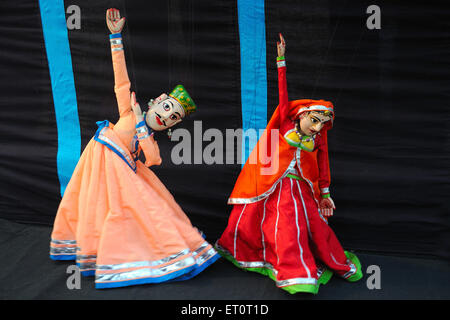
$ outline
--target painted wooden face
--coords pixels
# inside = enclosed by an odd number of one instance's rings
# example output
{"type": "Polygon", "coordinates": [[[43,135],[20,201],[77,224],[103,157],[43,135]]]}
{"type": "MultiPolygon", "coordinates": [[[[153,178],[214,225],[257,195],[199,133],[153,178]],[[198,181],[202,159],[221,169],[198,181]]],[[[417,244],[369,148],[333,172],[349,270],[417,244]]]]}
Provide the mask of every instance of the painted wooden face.
{"type": "Polygon", "coordinates": [[[299,123],[300,129],[302,134],[309,136],[312,136],[319,132],[323,127],[326,122],[331,120],[331,116],[326,116],[319,112],[313,111],[300,115],[299,123]]]}
{"type": "Polygon", "coordinates": [[[161,131],[169,128],[182,121],[182,119],[185,115],[184,109],[178,101],[170,96],[166,96],[166,98],[158,102],[151,105],[146,115],[146,122],[149,127],[156,131],[161,131]]]}

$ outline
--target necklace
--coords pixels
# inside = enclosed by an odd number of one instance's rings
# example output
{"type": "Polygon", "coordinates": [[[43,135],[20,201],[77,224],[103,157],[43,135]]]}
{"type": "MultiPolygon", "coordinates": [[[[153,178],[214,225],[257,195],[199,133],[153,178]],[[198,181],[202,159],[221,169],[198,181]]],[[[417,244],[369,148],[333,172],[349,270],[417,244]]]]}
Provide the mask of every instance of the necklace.
{"type": "Polygon", "coordinates": [[[298,129],[298,125],[296,122],[295,126],[296,130],[295,130],[298,137],[300,141],[303,141],[308,142],[312,139],[308,136],[303,136],[300,132],[299,127],[298,129]],[[306,138],[305,139],[305,140],[302,139],[306,138]]]}

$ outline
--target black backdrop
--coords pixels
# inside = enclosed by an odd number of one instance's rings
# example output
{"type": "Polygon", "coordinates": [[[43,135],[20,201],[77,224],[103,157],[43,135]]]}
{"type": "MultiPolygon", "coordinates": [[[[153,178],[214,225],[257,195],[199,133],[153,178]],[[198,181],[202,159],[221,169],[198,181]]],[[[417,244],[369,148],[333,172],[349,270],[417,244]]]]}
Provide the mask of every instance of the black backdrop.
{"type": "MultiPolygon", "coordinates": [[[[287,40],[288,85],[290,98],[321,98],[333,101],[337,113],[335,126],[329,135],[332,179],[331,191],[338,210],[330,222],[345,248],[401,255],[419,255],[448,259],[450,250],[448,197],[449,193],[449,122],[448,104],[450,83],[448,73],[450,46],[449,6],[433,1],[416,4],[405,1],[370,1],[322,0],[283,1],[265,0],[267,50],[268,116],[272,114],[277,102],[277,84],[275,59],[277,34],[281,31],[287,40]],[[366,27],[367,7],[376,3],[381,9],[381,30],[370,30],[366,27]]],[[[161,1],[65,1],[65,6],[78,5],[81,10],[81,29],[69,31],[83,149],[96,130],[95,121],[106,119],[115,122],[118,116],[113,88],[113,77],[107,29],[105,25],[105,9],[117,7],[127,19],[123,35],[130,78],[141,104],[180,83],[184,84],[198,105],[198,112],[179,126],[193,132],[194,121],[202,121],[202,130],[216,128],[223,132],[241,127],[239,33],[236,1],[177,0],[161,1]]],[[[59,185],[56,168],[57,134],[49,73],[39,9],[37,1],[22,0],[0,3],[0,133],[0,218],[27,223],[52,224],[60,200],[59,185]]],[[[163,165],[153,169],[170,190],[196,226],[203,230],[211,241],[217,239],[226,225],[230,207],[225,204],[240,169],[240,164],[194,164],[174,165],[169,158],[174,143],[162,134],[157,134],[163,159],[163,165]]]]}

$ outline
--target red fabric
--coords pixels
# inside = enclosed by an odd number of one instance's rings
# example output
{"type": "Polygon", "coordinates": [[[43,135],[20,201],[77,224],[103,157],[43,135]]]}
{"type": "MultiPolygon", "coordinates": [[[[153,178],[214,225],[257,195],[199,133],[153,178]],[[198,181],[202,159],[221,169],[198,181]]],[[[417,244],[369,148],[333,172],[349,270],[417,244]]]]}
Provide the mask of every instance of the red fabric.
{"type": "Polygon", "coordinates": [[[268,262],[277,272],[277,281],[299,278],[317,278],[316,259],[321,260],[329,269],[342,276],[351,270],[342,247],[331,228],[319,214],[310,188],[306,182],[286,177],[281,182],[269,197],[254,203],[246,204],[239,204],[234,206],[226,229],[217,243],[225,249],[237,260],[241,262],[268,262]]]}

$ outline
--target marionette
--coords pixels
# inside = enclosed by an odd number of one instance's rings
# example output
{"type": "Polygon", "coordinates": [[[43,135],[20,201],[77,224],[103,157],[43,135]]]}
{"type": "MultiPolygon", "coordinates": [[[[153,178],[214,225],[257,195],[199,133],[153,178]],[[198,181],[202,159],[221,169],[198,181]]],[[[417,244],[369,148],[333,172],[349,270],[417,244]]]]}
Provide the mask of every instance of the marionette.
{"type": "Polygon", "coordinates": [[[360,261],[353,252],[344,251],[335,234],[328,224],[328,218],[333,215],[335,206],[329,192],[330,176],[328,154],[327,131],[332,128],[335,114],[333,105],[330,101],[305,99],[289,101],[287,92],[285,50],[285,41],[280,33],[280,40],[277,44],[278,57],[277,57],[279,96],[279,104],[260,139],[250,155],[239,176],[227,203],[234,205],[226,228],[216,245],[216,249],[225,257],[242,269],[257,272],[267,276],[274,280],[277,286],[291,293],[306,292],[317,294],[320,285],[328,282],[333,273],[351,282],[359,280],[362,276],[360,261]]]}
{"type": "Polygon", "coordinates": [[[163,94],[150,102],[148,112],[142,112],[134,93],[130,93],[130,82],[128,77],[121,34],[125,21],[117,9],[108,9],[106,15],[107,26],[111,32],[110,38],[115,84],[115,91],[120,117],[117,123],[113,124],[106,120],[97,123],[98,129],[93,139],[89,142],[81,156],[59,206],[51,236],[50,257],[55,260],[75,260],[83,275],[95,275],[95,288],[109,288],[151,283],[184,280],[192,278],[218,259],[219,255],[192,224],[174,198],[159,179],[148,167],[162,163],[158,145],[154,138],[153,131],[160,131],[168,129],[196,110],[196,105],[183,86],[179,85],[169,94],[163,94]],[[141,150],[145,157],[145,164],[138,159],[141,150]]]}

